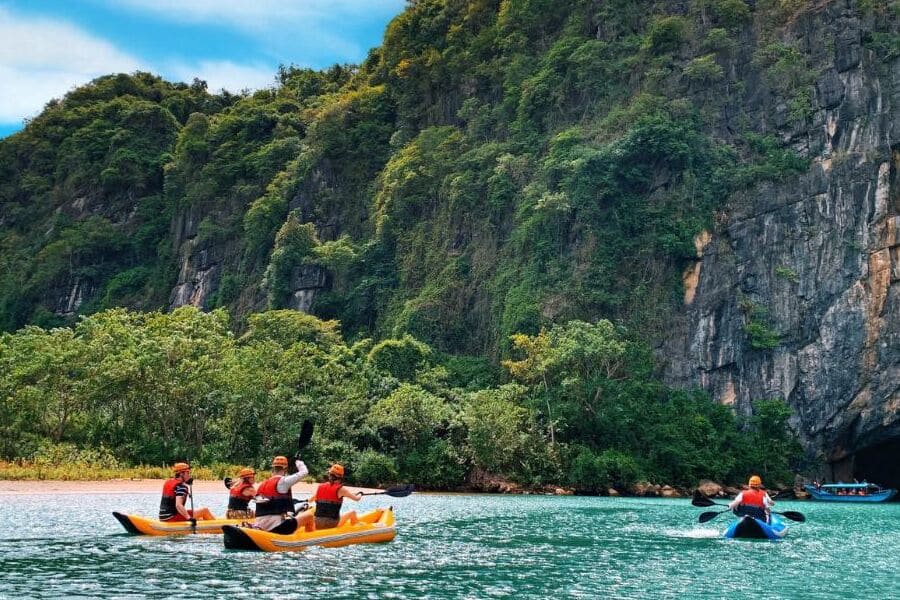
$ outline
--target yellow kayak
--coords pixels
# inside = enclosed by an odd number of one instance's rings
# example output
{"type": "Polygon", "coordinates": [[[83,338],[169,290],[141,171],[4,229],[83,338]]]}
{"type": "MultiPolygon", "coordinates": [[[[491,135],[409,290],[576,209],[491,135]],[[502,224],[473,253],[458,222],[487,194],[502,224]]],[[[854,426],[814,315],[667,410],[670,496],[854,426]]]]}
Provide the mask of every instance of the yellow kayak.
{"type": "Polygon", "coordinates": [[[257,529],[227,525],[223,526],[224,540],[225,547],[230,549],[253,550],[271,552],[303,550],[310,546],[336,547],[362,543],[375,543],[388,542],[394,539],[396,535],[394,514],[391,508],[379,509],[360,515],[358,523],[334,528],[322,529],[311,532],[300,529],[291,534],[283,535],[257,529]]]}
{"type": "Polygon", "coordinates": [[[175,522],[168,522],[144,517],[113,512],[113,516],[117,519],[128,532],[134,535],[149,535],[154,536],[194,534],[221,534],[224,526],[231,526],[238,525],[244,521],[229,519],[201,520],[196,521],[196,530],[193,529],[190,522],[183,521],[175,522]]]}

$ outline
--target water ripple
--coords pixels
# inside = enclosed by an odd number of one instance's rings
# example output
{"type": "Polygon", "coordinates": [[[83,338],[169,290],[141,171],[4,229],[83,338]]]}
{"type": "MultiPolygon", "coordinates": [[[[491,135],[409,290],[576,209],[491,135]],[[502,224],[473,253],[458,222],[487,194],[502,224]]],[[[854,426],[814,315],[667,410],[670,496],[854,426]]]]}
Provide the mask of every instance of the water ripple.
{"type": "MultiPolygon", "coordinates": [[[[225,551],[219,536],[152,538],[125,536],[109,512],[115,509],[152,515],[156,498],[145,494],[115,496],[113,507],[102,496],[79,498],[77,507],[66,497],[16,497],[18,509],[0,515],[0,597],[163,598],[168,596],[254,598],[306,598],[324,594],[331,598],[540,598],[560,596],[579,598],[734,598],[749,589],[763,590],[767,598],[823,598],[858,597],[863,589],[870,598],[899,598],[897,549],[900,545],[900,504],[863,507],[799,503],[786,507],[807,513],[807,524],[792,523],[787,539],[779,543],[724,540],[721,536],[728,517],[700,526],[696,521],[699,511],[684,501],[636,499],[416,495],[396,502],[399,536],[393,543],[332,549],[314,548],[302,553],[264,554],[225,551]]],[[[225,499],[198,495],[199,504],[215,506],[225,499]]],[[[378,498],[367,498],[359,508],[364,511],[379,504],[378,498]]]]}

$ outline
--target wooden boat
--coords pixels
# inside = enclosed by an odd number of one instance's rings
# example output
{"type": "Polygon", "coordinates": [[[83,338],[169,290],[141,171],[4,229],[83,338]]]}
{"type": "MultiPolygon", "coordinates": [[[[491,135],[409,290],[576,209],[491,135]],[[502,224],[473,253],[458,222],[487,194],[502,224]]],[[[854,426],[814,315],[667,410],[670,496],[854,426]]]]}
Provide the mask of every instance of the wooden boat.
{"type": "Polygon", "coordinates": [[[808,484],[803,487],[815,500],[840,502],[863,503],[885,502],[897,494],[897,489],[885,489],[875,484],[867,483],[840,483],[825,484],[817,486],[808,484]]]}

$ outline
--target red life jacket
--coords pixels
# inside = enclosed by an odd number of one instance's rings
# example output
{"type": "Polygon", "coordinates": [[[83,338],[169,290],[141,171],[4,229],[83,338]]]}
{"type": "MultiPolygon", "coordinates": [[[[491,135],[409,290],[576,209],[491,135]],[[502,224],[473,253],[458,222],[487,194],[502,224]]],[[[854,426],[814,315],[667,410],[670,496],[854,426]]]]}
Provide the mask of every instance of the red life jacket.
{"type": "Polygon", "coordinates": [[[242,480],[241,482],[236,484],[230,488],[228,508],[230,510],[248,510],[250,498],[244,495],[245,490],[253,487],[253,484],[242,480]]]}
{"type": "Polygon", "coordinates": [[[766,494],[763,490],[751,488],[742,492],[742,497],[741,504],[744,505],[754,506],[765,510],[765,504],[764,499],[766,494]]]}
{"type": "Polygon", "coordinates": [[[281,515],[286,513],[293,512],[294,508],[292,494],[290,490],[286,493],[278,492],[277,487],[278,482],[282,479],[282,476],[273,476],[261,484],[257,490],[257,496],[261,498],[256,502],[256,516],[275,515],[281,515]],[[265,499],[267,501],[259,501],[265,499]]]}
{"type": "Polygon", "coordinates": [[[184,485],[180,478],[172,478],[165,481],[162,494],[159,511],[159,520],[170,520],[179,515],[176,508],[176,490],[180,485],[184,485]]]}
{"type": "Polygon", "coordinates": [[[343,498],[338,496],[338,492],[343,485],[341,482],[327,482],[319,485],[315,494],[316,500],[316,509],[315,514],[317,518],[339,519],[343,498]]]}

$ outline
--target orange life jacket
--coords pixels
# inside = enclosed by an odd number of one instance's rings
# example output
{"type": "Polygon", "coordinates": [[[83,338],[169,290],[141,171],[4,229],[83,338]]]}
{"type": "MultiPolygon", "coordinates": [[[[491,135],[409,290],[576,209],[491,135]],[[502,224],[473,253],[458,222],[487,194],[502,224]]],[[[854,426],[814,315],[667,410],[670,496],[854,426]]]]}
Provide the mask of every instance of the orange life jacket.
{"type": "Polygon", "coordinates": [[[159,511],[159,520],[170,520],[179,515],[176,508],[176,495],[186,495],[186,490],[181,490],[183,494],[178,494],[178,487],[186,485],[179,478],[172,478],[165,481],[162,494],[159,511]]]}
{"type": "Polygon", "coordinates": [[[343,484],[340,482],[327,482],[319,485],[315,494],[316,500],[316,517],[320,518],[339,519],[343,498],[339,497],[338,493],[343,484]]]}
{"type": "Polygon", "coordinates": [[[766,494],[763,490],[751,488],[742,492],[741,504],[743,505],[754,506],[765,510],[765,504],[764,499],[766,494]]]}
{"type": "Polygon", "coordinates": [[[253,487],[253,484],[242,480],[241,482],[234,485],[230,488],[228,508],[230,510],[248,510],[250,498],[246,497],[243,492],[247,489],[253,487]]]}
{"type": "Polygon", "coordinates": [[[282,514],[293,512],[294,508],[292,494],[290,490],[286,493],[282,493],[277,490],[277,485],[283,476],[273,476],[261,484],[257,490],[257,496],[266,499],[266,501],[257,501],[256,506],[256,517],[260,516],[282,514]]]}

